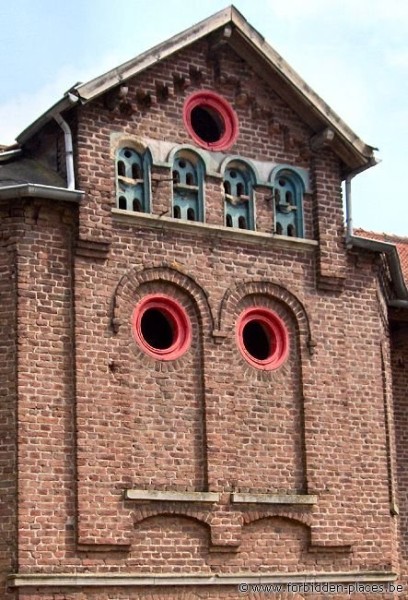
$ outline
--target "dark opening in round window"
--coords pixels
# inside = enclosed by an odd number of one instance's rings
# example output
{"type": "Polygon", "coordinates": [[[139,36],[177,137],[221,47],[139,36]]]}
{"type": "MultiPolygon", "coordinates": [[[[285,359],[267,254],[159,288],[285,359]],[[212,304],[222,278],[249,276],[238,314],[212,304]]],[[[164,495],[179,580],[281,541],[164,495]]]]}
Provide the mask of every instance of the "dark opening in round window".
{"type": "Polygon", "coordinates": [[[173,360],[181,356],[189,348],[191,341],[191,324],[185,309],[176,301],[168,296],[160,295],[149,295],[139,302],[134,311],[132,323],[135,340],[144,351],[151,356],[163,360],[173,360]]]}
{"type": "Polygon", "coordinates": [[[272,370],[281,366],[288,356],[289,348],[289,339],[287,329],[283,321],[277,314],[270,310],[265,308],[260,307],[246,309],[239,317],[237,325],[237,343],[245,359],[254,367],[265,370],[272,370]]]}
{"type": "Polygon", "coordinates": [[[183,117],[185,125],[190,135],[197,144],[207,149],[216,150],[221,150],[228,149],[235,141],[238,135],[238,121],[235,113],[230,105],[224,98],[213,92],[207,91],[200,91],[193,94],[186,99],[183,112],[183,117]]]}
{"type": "Polygon", "coordinates": [[[224,132],[224,124],[218,113],[211,108],[204,106],[198,106],[191,111],[191,124],[194,131],[201,139],[208,143],[214,143],[220,140],[224,132]]]}
{"type": "Polygon", "coordinates": [[[152,308],[145,311],[141,319],[141,332],[144,338],[150,346],[156,349],[165,350],[172,346],[174,340],[173,325],[172,321],[167,314],[159,309],[152,308]]]}

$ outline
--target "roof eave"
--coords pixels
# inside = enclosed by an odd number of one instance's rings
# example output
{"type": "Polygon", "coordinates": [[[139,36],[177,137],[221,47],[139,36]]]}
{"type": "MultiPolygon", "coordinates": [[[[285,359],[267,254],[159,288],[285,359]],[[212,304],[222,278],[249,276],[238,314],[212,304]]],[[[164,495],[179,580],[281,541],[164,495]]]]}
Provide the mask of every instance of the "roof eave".
{"type": "Polygon", "coordinates": [[[37,184],[28,183],[26,184],[22,184],[0,187],[0,199],[9,199],[29,197],[33,197],[78,203],[81,200],[85,193],[84,191],[37,184]]]}
{"type": "MultiPolygon", "coordinates": [[[[362,141],[355,133],[340,117],[317,93],[313,91],[301,77],[283,58],[278,52],[267,43],[263,36],[250,25],[238,11],[232,10],[232,21],[235,26],[234,34],[230,40],[231,45],[239,52],[244,48],[245,53],[245,43],[259,58],[260,62],[266,63],[267,67],[280,77],[285,82],[293,97],[300,104],[304,104],[311,114],[310,118],[320,122],[320,131],[328,127],[333,129],[336,134],[332,145],[334,151],[339,155],[351,171],[363,166],[370,167],[376,164],[374,153],[375,148],[362,141]]],[[[262,69],[263,74],[267,73],[267,69],[262,69]]],[[[313,128],[318,131],[316,124],[313,128]]]]}
{"type": "Polygon", "coordinates": [[[70,108],[75,101],[86,103],[180,50],[228,25],[232,25],[233,32],[226,39],[239,54],[258,64],[258,73],[267,80],[278,80],[286,84],[279,87],[279,92],[305,120],[316,133],[328,127],[333,129],[335,136],[332,145],[333,150],[345,164],[344,174],[362,167],[368,168],[375,164],[373,148],[362,141],[347,125],[305,82],[275,50],[267,43],[262,35],[250,25],[239,11],[234,6],[230,6],[125,63],[86,83],[74,86],[70,92],[22,132],[16,139],[20,144],[24,143],[56,114],[70,108]]]}
{"type": "Polygon", "coordinates": [[[54,118],[55,115],[60,114],[64,111],[72,107],[80,99],[72,93],[67,93],[51,107],[25,129],[17,136],[16,140],[21,146],[25,143],[38,131],[45,125],[54,118]]]}
{"type": "Polygon", "coordinates": [[[83,101],[88,101],[97,97],[117,85],[191,44],[205,37],[209,34],[231,22],[233,19],[233,14],[238,13],[234,7],[230,6],[163,42],[121,65],[94,79],[84,84],[80,85],[76,88],[78,94],[83,101]]]}
{"type": "Polygon", "coordinates": [[[352,235],[346,240],[349,247],[356,247],[384,254],[387,258],[388,265],[396,296],[397,297],[388,300],[389,306],[398,306],[408,308],[408,291],[402,271],[401,263],[396,245],[385,241],[352,235]]]}

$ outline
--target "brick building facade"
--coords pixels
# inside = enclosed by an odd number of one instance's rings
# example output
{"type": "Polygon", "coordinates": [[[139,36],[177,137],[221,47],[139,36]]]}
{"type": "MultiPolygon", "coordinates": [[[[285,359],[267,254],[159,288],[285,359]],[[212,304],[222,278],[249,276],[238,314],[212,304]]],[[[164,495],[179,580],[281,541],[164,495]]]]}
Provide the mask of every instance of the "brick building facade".
{"type": "Polygon", "coordinates": [[[375,164],[373,149],[362,142],[299,77],[234,8],[229,8],[103,76],[75,87],[19,136],[18,145],[0,154],[1,269],[0,586],[6,600],[234,599],[243,595],[238,582],[248,584],[249,597],[322,600],[329,597],[327,588],[308,589],[305,582],[337,586],[337,598],[399,598],[388,586],[407,583],[408,490],[406,421],[408,296],[402,269],[407,243],[354,235],[349,217],[345,233],[341,183],[345,181],[347,208],[353,176],[375,164]],[[288,585],[282,592],[255,592],[255,584],[288,585]]]}

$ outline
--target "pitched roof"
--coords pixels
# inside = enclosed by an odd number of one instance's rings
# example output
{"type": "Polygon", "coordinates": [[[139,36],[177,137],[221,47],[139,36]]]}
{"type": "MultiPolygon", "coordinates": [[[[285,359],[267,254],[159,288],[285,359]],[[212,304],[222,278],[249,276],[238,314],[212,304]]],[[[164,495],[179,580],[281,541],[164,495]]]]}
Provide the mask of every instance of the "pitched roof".
{"type": "Polygon", "coordinates": [[[221,11],[131,60],[86,83],[74,85],[58,102],[18,136],[17,141],[22,144],[57,113],[67,109],[75,102],[87,103],[97,97],[162,60],[208,36],[214,52],[220,42],[228,44],[279,94],[317,135],[327,135],[333,149],[343,162],[347,173],[356,170],[363,170],[376,164],[372,146],[365,144],[346,124],[303,80],[245,19],[235,7],[229,6],[221,11]]]}
{"type": "Polygon", "coordinates": [[[0,160],[0,188],[5,187],[31,183],[35,184],[66,188],[66,183],[60,175],[40,162],[29,158],[19,158],[18,161],[11,159],[7,161],[0,160]]]}
{"type": "Polygon", "coordinates": [[[389,243],[394,244],[396,247],[400,261],[401,269],[406,284],[408,287],[408,237],[402,237],[391,234],[381,233],[362,230],[364,229],[357,229],[353,231],[356,236],[368,239],[372,239],[389,243]]]}

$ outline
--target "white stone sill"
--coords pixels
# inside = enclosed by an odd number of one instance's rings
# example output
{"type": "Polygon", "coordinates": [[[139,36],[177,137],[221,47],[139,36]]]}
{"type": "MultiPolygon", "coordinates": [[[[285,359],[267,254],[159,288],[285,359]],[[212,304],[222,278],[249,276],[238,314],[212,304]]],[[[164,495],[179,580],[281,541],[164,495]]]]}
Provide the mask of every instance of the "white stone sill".
{"type": "Polygon", "coordinates": [[[8,580],[9,587],[62,587],[123,586],[129,587],[140,586],[206,586],[237,585],[244,582],[250,584],[262,584],[275,583],[279,584],[296,583],[351,583],[392,582],[397,580],[397,574],[390,571],[360,571],[356,572],[306,572],[262,574],[252,573],[236,573],[232,575],[184,574],[153,574],[145,575],[138,573],[53,573],[29,574],[19,573],[11,575],[8,580]]]}
{"type": "Polygon", "coordinates": [[[313,250],[318,246],[318,242],[314,240],[285,236],[249,230],[244,230],[210,224],[208,223],[196,222],[173,218],[129,211],[116,208],[112,209],[114,220],[118,222],[133,225],[137,225],[145,227],[154,228],[193,232],[197,234],[235,240],[260,245],[264,245],[289,248],[293,250],[313,250]]]}
{"type": "Polygon", "coordinates": [[[263,494],[241,493],[234,493],[232,495],[232,502],[235,503],[269,504],[284,504],[309,505],[316,504],[318,499],[317,495],[278,494],[263,494]]]}
{"type": "Polygon", "coordinates": [[[130,500],[161,501],[184,502],[199,502],[214,503],[219,501],[220,497],[220,493],[208,492],[188,492],[166,491],[149,490],[127,489],[125,492],[125,499],[130,500]]]}

